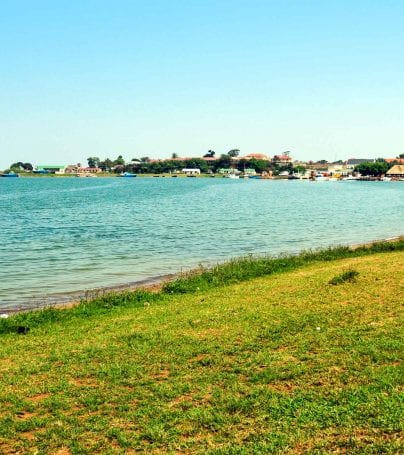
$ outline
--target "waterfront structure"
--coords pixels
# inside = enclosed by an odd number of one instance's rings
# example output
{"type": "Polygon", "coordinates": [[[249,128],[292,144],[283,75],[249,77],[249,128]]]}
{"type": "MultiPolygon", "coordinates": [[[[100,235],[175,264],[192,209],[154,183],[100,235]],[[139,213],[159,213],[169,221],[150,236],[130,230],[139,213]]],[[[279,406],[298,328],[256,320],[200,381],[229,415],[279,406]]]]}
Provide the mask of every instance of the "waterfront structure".
{"type": "Polygon", "coordinates": [[[59,174],[63,174],[65,170],[65,166],[53,165],[38,165],[34,171],[32,172],[36,173],[59,174]]]}
{"type": "Polygon", "coordinates": [[[396,178],[404,178],[404,165],[394,165],[391,169],[387,171],[386,175],[389,177],[396,178]]]}
{"type": "Polygon", "coordinates": [[[186,174],[187,175],[199,175],[201,172],[199,168],[184,168],[183,170],[182,168],[182,173],[186,174]]]}
{"type": "Polygon", "coordinates": [[[364,163],[374,163],[375,161],[375,159],[362,159],[350,158],[345,162],[346,168],[349,171],[353,171],[356,166],[361,164],[364,163]]]}

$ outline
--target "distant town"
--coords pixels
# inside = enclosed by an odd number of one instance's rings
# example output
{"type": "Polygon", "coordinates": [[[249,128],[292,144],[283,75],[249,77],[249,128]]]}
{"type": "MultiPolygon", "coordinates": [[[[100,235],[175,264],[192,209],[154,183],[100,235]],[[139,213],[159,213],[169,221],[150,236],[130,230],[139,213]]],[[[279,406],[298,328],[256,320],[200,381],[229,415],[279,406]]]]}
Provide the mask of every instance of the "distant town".
{"type": "Polygon", "coordinates": [[[252,153],[242,156],[239,149],[232,149],[228,153],[217,155],[212,149],[201,157],[181,157],[174,153],[169,159],[152,159],[148,157],[134,158],[127,162],[120,154],[116,159],[93,157],[89,157],[86,164],[34,164],[27,162],[16,162],[11,164],[9,168],[0,173],[2,177],[33,176],[74,176],[83,177],[106,176],[117,176],[134,177],[138,175],[169,176],[220,176],[232,178],[248,177],[253,178],[322,179],[345,179],[350,178],[370,180],[404,180],[404,153],[396,157],[376,158],[352,158],[330,162],[326,160],[312,161],[299,161],[293,159],[291,152],[287,151],[273,156],[269,156],[262,153],[252,153]]]}

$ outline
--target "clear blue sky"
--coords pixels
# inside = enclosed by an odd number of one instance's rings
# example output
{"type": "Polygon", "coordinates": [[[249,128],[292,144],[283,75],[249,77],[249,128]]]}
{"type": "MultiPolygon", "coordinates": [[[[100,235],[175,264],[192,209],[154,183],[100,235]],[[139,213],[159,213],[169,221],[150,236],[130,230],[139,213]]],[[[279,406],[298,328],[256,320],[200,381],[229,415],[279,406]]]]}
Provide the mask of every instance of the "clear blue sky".
{"type": "Polygon", "coordinates": [[[168,157],[174,152],[182,156],[199,156],[211,148],[218,154],[238,147],[242,154],[254,152],[273,154],[288,150],[298,159],[343,159],[351,157],[393,156],[404,152],[404,2],[385,0],[213,0],[1,0],[0,5],[0,169],[15,161],[29,161],[35,164],[61,164],[84,162],[88,156],[115,157],[121,153],[128,160],[135,157],[168,157]]]}

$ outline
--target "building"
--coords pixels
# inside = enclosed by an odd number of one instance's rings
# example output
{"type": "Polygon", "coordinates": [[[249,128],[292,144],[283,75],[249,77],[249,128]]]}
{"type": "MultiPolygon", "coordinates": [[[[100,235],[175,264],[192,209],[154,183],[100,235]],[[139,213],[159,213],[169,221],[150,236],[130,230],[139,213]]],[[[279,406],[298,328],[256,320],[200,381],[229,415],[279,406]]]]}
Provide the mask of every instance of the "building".
{"type": "Polygon", "coordinates": [[[239,159],[251,160],[252,159],[260,160],[264,160],[269,161],[270,159],[267,155],[260,153],[251,153],[239,159]]]}
{"type": "Polygon", "coordinates": [[[404,165],[395,165],[390,169],[388,170],[386,174],[388,177],[401,179],[404,178],[404,165]]]}
{"type": "Polygon", "coordinates": [[[345,176],[348,174],[348,170],[346,164],[344,163],[336,162],[334,163],[328,163],[327,168],[327,172],[333,175],[338,175],[345,176]]]}
{"type": "Polygon", "coordinates": [[[34,173],[43,174],[64,174],[65,170],[65,166],[49,165],[38,165],[34,171],[33,170],[34,173]]]}
{"type": "Polygon", "coordinates": [[[404,165],[404,158],[385,158],[384,160],[389,164],[393,163],[396,164],[400,165],[404,165]]]}
{"type": "Polygon", "coordinates": [[[375,159],[359,159],[351,158],[346,161],[345,164],[348,171],[352,171],[356,166],[361,164],[371,162],[371,163],[375,162],[375,159]]]}
{"type": "Polygon", "coordinates": [[[201,171],[197,168],[184,168],[183,170],[182,168],[182,173],[183,173],[187,175],[199,175],[201,171]]]}
{"type": "Polygon", "coordinates": [[[289,153],[290,152],[286,152],[280,155],[274,155],[273,159],[272,160],[274,164],[283,164],[281,165],[292,163],[292,159],[289,153]]]}
{"type": "Polygon", "coordinates": [[[67,165],[64,171],[65,174],[80,174],[84,173],[89,174],[87,173],[96,174],[102,172],[102,169],[97,167],[82,167],[80,163],[79,163],[75,165],[67,165]]]}

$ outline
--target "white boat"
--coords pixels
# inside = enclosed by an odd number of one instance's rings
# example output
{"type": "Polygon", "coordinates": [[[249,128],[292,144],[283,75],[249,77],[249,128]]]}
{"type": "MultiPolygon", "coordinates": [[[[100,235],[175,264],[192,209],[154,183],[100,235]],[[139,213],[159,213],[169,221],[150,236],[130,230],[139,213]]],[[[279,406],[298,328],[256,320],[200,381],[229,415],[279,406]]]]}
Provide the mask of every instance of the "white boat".
{"type": "Polygon", "coordinates": [[[234,173],[232,173],[225,175],[225,178],[234,179],[239,179],[239,175],[238,175],[234,173]]]}
{"type": "Polygon", "coordinates": [[[319,173],[315,175],[315,181],[329,181],[329,177],[327,176],[322,175],[324,174],[319,173]]]}
{"type": "Polygon", "coordinates": [[[343,178],[344,181],[359,180],[359,177],[355,177],[351,175],[343,178]]]}

